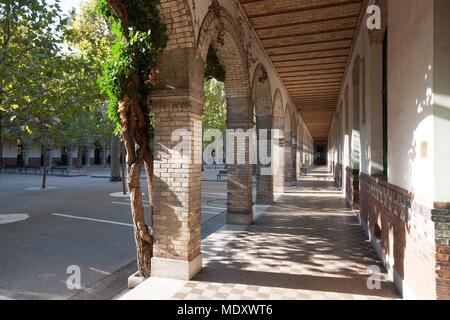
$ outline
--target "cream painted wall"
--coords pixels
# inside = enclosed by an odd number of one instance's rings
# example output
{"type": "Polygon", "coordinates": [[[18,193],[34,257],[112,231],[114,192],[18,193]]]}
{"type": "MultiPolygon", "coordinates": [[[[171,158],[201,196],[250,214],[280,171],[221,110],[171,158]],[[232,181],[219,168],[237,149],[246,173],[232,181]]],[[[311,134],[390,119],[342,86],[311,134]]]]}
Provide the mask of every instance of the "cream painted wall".
{"type": "Polygon", "coordinates": [[[434,89],[433,87],[434,99],[433,111],[434,117],[434,149],[435,153],[434,158],[434,173],[435,191],[433,201],[450,202],[450,39],[449,35],[450,29],[450,1],[446,0],[434,0],[435,6],[434,11],[435,15],[434,24],[434,80],[434,89]]]}
{"type": "Polygon", "coordinates": [[[434,128],[433,113],[431,102],[431,95],[433,84],[433,2],[429,0],[397,0],[388,2],[389,21],[388,58],[388,97],[389,163],[388,176],[389,182],[415,193],[416,198],[434,199],[434,168],[433,135],[434,128]]]}

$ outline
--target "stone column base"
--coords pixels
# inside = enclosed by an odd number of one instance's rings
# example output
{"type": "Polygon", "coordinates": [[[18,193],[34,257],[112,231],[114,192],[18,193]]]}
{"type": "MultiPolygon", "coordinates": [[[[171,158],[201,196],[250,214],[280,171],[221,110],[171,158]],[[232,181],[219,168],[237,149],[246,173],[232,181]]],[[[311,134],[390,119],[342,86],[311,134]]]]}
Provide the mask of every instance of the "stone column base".
{"type": "Polygon", "coordinates": [[[197,257],[190,261],[177,260],[154,257],[151,260],[151,275],[154,277],[175,279],[178,280],[191,280],[202,268],[202,256],[200,253],[197,257]]]}
{"type": "Polygon", "coordinates": [[[249,225],[253,224],[253,213],[245,214],[232,213],[228,213],[227,215],[227,219],[226,223],[228,224],[235,225],[249,225]]]}

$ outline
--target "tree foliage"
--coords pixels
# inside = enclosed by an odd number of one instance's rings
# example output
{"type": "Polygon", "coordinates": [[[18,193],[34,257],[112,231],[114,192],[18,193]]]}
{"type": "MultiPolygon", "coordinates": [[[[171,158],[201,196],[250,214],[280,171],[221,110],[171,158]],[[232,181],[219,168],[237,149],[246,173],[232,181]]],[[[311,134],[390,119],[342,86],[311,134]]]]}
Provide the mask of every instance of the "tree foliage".
{"type": "Polygon", "coordinates": [[[205,102],[203,112],[203,130],[214,129],[219,129],[225,135],[226,127],[227,109],[225,93],[225,87],[224,83],[219,81],[214,78],[206,79],[204,88],[205,96],[205,102]]]}
{"type": "MultiPolygon", "coordinates": [[[[97,8],[102,15],[107,18],[111,26],[112,31],[115,37],[115,41],[112,47],[110,59],[103,64],[104,71],[102,76],[99,80],[99,84],[103,92],[107,94],[109,99],[108,110],[109,116],[117,125],[117,130],[120,130],[121,125],[119,116],[118,107],[120,101],[126,94],[126,90],[127,82],[133,73],[138,72],[142,80],[149,85],[153,84],[156,68],[156,58],[161,51],[166,47],[168,39],[165,26],[160,19],[158,7],[159,1],[142,0],[140,1],[114,1],[121,5],[116,6],[127,12],[127,19],[120,18],[120,13],[114,11],[107,0],[99,0],[97,8]],[[143,10],[147,11],[147,14],[143,14],[143,10]]],[[[137,98],[146,104],[147,93],[141,91],[141,96],[137,98]]]]}
{"type": "Polygon", "coordinates": [[[0,35],[0,128],[2,137],[28,135],[36,145],[58,143],[69,147],[94,141],[87,141],[86,136],[102,136],[112,130],[100,107],[105,104],[106,97],[97,90],[96,82],[100,70],[98,66],[108,53],[107,36],[108,29],[100,35],[92,30],[103,32],[91,19],[93,10],[84,10],[81,16],[84,20],[81,24],[74,15],[66,17],[61,14],[58,0],[51,3],[45,0],[24,0],[18,1],[6,0],[0,4],[0,24],[2,28],[0,35]],[[91,26],[89,35],[82,29],[91,26]]]}

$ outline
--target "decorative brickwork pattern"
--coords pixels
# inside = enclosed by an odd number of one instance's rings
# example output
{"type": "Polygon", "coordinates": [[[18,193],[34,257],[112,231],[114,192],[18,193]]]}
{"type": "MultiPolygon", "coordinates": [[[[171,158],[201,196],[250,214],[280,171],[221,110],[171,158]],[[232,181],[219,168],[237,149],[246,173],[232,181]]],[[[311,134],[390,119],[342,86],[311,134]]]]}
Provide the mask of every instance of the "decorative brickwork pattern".
{"type": "Polygon", "coordinates": [[[436,274],[437,278],[436,283],[437,298],[441,300],[450,300],[450,203],[437,203],[432,211],[432,220],[435,224],[436,259],[436,274]]]}
{"type": "MultiPolygon", "coordinates": [[[[387,183],[375,177],[361,174],[361,205],[360,216],[362,224],[366,227],[374,242],[380,249],[387,267],[393,275],[394,280],[405,298],[432,299],[436,298],[436,278],[435,271],[436,267],[435,254],[435,225],[432,220],[432,210],[414,201],[412,194],[402,189],[387,183]]],[[[438,289],[443,293],[447,287],[445,278],[438,289]]],[[[445,271],[445,261],[443,265],[445,271]]]]}

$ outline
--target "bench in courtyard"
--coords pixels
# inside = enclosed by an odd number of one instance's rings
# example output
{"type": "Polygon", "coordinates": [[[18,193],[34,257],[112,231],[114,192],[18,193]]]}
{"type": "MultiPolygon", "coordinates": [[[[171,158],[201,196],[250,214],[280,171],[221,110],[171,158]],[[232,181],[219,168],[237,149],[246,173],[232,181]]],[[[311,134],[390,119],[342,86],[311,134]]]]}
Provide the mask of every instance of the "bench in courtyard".
{"type": "Polygon", "coordinates": [[[65,172],[67,176],[69,175],[68,168],[67,166],[52,166],[50,169],[51,174],[54,175],[54,172],[59,172],[57,171],[61,172],[61,174],[63,177],[65,172]]]}
{"type": "Polygon", "coordinates": [[[220,170],[218,174],[217,175],[217,181],[222,181],[222,177],[228,177],[228,171],[226,170],[220,170]]]}

